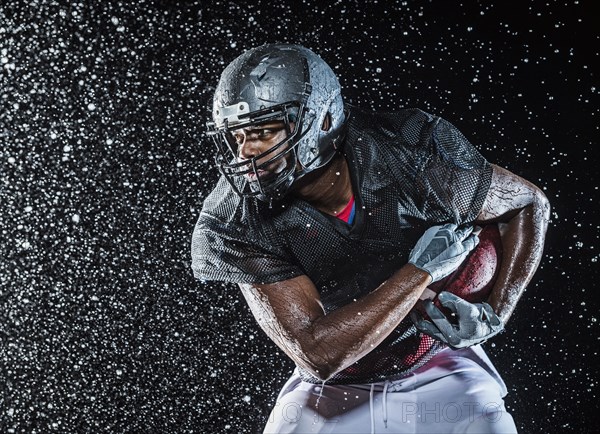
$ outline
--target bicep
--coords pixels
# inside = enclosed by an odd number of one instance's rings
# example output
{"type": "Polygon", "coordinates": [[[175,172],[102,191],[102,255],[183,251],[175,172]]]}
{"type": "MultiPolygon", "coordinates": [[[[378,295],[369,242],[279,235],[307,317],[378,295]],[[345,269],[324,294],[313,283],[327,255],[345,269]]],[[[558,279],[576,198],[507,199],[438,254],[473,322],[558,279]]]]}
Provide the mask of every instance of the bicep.
{"type": "Polygon", "coordinates": [[[501,222],[506,221],[524,208],[541,201],[545,201],[545,196],[537,186],[504,168],[492,164],[493,169],[492,180],[481,211],[476,221],[482,222],[493,221],[501,222]]]}

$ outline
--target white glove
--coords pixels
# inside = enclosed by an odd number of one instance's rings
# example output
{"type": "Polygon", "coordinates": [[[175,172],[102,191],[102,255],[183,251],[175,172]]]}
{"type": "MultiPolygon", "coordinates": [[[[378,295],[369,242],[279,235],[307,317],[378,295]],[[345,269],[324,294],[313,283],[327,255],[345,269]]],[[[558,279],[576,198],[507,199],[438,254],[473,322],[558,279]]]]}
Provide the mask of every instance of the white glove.
{"type": "Polygon", "coordinates": [[[456,224],[446,224],[442,226],[433,226],[426,231],[417,242],[410,254],[408,262],[423,270],[428,272],[432,278],[432,282],[438,281],[455,271],[458,267],[479,242],[478,236],[472,233],[473,227],[458,229],[456,224]]]}
{"type": "Polygon", "coordinates": [[[488,303],[471,303],[447,291],[442,291],[438,296],[440,303],[454,313],[456,317],[456,323],[451,323],[445,315],[435,306],[431,300],[423,300],[422,305],[433,323],[424,319],[421,313],[415,310],[411,311],[410,318],[419,331],[437,339],[456,349],[468,347],[482,343],[499,333],[505,328],[502,321],[496,314],[488,303]]]}

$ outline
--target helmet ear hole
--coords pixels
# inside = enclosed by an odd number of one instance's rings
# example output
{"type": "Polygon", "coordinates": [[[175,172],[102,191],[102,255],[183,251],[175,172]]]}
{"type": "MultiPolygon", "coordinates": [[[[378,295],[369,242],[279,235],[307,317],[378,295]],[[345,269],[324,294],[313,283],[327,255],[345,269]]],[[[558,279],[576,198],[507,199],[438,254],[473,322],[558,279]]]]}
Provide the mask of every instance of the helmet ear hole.
{"type": "Polygon", "coordinates": [[[330,112],[327,112],[322,124],[321,129],[323,131],[329,131],[329,130],[331,127],[331,116],[330,112]]]}

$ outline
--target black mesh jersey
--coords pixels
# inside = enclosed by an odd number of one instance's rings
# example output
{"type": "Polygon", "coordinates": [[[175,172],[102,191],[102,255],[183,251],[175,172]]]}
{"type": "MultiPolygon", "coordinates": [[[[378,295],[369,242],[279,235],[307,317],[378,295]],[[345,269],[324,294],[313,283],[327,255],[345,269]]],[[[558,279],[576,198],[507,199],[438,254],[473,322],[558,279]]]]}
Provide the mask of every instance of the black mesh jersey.
{"type": "MultiPolygon", "coordinates": [[[[335,217],[322,213],[304,201],[291,197],[271,207],[255,199],[239,198],[223,177],[204,203],[192,239],[192,266],[195,276],[202,280],[217,280],[240,283],[272,283],[305,274],[312,280],[319,291],[324,308],[328,312],[354,301],[376,288],[407,261],[409,252],[422,234],[430,225],[451,222],[459,224],[473,221],[481,209],[491,181],[491,166],[458,130],[447,121],[417,109],[406,109],[391,113],[373,113],[350,107],[344,154],[350,168],[356,204],[356,216],[352,226],[335,217]]],[[[400,377],[421,366],[444,346],[439,342],[419,333],[407,318],[375,349],[353,365],[329,379],[329,383],[365,383],[400,377]]],[[[302,379],[311,382],[319,381],[301,368],[302,379]]]]}

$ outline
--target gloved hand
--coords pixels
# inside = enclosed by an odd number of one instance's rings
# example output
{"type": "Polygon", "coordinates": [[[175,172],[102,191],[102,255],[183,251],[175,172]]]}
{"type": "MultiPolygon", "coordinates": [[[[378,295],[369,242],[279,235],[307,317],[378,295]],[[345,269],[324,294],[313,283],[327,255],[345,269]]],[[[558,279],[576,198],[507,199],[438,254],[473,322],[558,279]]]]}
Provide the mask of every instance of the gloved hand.
{"type": "Polygon", "coordinates": [[[431,300],[423,300],[422,305],[433,322],[426,320],[421,313],[413,309],[410,314],[410,318],[418,330],[443,342],[455,349],[468,347],[482,343],[499,333],[503,330],[504,326],[503,322],[496,314],[488,303],[470,303],[447,291],[442,291],[438,296],[441,305],[452,311],[456,316],[456,323],[451,323],[445,315],[435,306],[431,300]]]}
{"type": "Polygon", "coordinates": [[[432,283],[442,279],[452,273],[464,260],[472,249],[473,250],[480,240],[473,232],[473,227],[458,229],[456,224],[446,224],[442,226],[433,226],[426,231],[417,242],[410,254],[408,262],[423,270],[428,272],[432,278],[432,283]]]}

